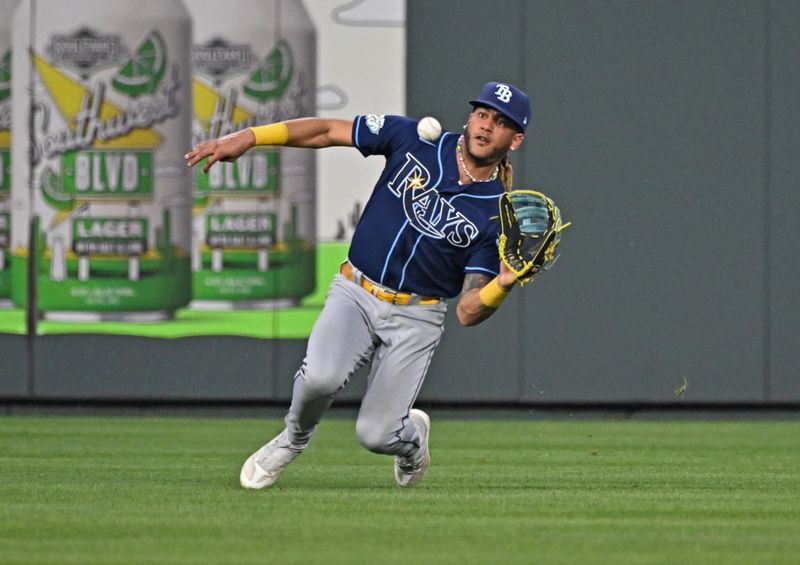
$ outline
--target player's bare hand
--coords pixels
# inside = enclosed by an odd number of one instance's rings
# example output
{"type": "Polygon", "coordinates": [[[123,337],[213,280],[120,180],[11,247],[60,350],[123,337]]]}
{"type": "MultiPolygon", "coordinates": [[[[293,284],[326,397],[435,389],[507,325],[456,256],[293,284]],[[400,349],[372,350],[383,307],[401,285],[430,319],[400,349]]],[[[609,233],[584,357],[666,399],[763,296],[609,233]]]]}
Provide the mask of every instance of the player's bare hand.
{"type": "Polygon", "coordinates": [[[187,160],[187,166],[192,167],[207,157],[207,160],[202,170],[206,174],[211,166],[220,161],[234,161],[249,149],[255,145],[255,137],[252,131],[248,128],[227,135],[222,137],[199,144],[183,157],[187,160]]]}

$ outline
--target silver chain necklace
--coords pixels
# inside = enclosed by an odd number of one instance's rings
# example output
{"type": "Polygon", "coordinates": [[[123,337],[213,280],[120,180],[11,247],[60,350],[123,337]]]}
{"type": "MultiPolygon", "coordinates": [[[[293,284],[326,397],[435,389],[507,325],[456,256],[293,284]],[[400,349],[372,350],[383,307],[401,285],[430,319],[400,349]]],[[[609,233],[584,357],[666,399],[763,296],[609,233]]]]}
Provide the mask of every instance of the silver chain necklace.
{"type": "Polygon", "coordinates": [[[457,153],[457,157],[462,168],[462,169],[471,182],[475,183],[484,182],[489,182],[494,181],[498,177],[499,167],[496,167],[488,179],[476,179],[467,168],[463,154],[463,147],[464,137],[462,134],[458,140],[456,149],[457,153]]]}

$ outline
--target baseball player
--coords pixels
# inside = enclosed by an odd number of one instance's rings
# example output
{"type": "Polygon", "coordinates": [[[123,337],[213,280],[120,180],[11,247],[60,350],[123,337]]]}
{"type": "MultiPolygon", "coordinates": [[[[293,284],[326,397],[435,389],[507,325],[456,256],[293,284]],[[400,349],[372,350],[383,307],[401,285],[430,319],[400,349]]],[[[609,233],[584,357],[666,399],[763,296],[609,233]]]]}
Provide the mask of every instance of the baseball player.
{"type": "Polygon", "coordinates": [[[511,169],[507,154],[521,146],[531,113],[528,95],[509,83],[489,82],[474,100],[462,133],[445,132],[433,140],[420,138],[416,121],[400,116],[370,114],[348,119],[302,118],[250,128],[195,146],[185,157],[190,167],[207,158],[205,172],[218,161],[234,160],[256,144],[313,148],[353,146],[365,156],[381,155],[387,160],[355,230],[347,259],[330,285],[325,305],[310,334],[305,358],[294,379],[292,400],[282,432],[246,459],[239,476],[243,488],[259,489],[273,485],[284,468],[303,452],[337,392],[345,387],[356,369],[372,364],[356,425],[357,438],[371,452],[394,455],[394,475],[399,487],[418,485],[430,464],[429,440],[431,424],[427,413],[412,408],[442,334],[448,299],[458,297],[457,318],[465,327],[479,323],[493,314],[516,283],[516,275],[498,259],[498,199],[511,185],[511,169]]]}

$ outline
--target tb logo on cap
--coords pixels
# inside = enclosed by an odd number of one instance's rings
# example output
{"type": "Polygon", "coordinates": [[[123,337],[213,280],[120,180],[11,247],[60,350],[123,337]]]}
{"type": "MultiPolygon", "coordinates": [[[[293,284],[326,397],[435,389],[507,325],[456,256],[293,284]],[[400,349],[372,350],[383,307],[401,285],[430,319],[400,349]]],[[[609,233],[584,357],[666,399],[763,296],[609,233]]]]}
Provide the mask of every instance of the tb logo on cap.
{"type": "Polygon", "coordinates": [[[494,94],[496,95],[497,99],[505,103],[509,102],[512,96],[512,92],[508,86],[504,84],[498,84],[496,90],[494,94]]]}

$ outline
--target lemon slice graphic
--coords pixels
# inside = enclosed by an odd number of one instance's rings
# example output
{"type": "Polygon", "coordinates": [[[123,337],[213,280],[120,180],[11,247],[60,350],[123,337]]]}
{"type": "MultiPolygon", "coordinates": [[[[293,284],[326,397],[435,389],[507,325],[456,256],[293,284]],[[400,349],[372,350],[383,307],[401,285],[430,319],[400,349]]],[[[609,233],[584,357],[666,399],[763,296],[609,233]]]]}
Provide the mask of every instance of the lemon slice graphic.
{"type": "Polygon", "coordinates": [[[166,55],[166,48],[163,40],[159,33],[154,31],[150,33],[123,67],[113,79],[112,84],[116,90],[129,96],[134,97],[144,94],[154,94],[165,72],[167,60],[166,55]]]}
{"type": "Polygon", "coordinates": [[[53,208],[63,211],[72,209],[74,202],[72,195],[65,193],[61,177],[48,167],[43,170],[41,181],[42,195],[45,201],[53,208]]]}
{"type": "Polygon", "coordinates": [[[0,60],[0,100],[3,100],[9,97],[11,90],[11,51],[7,50],[0,60]]]}
{"type": "Polygon", "coordinates": [[[243,85],[242,90],[251,97],[262,102],[272,99],[281,98],[290,84],[293,72],[293,58],[288,44],[281,39],[272,51],[260,62],[255,70],[250,75],[247,82],[243,85]]]}

